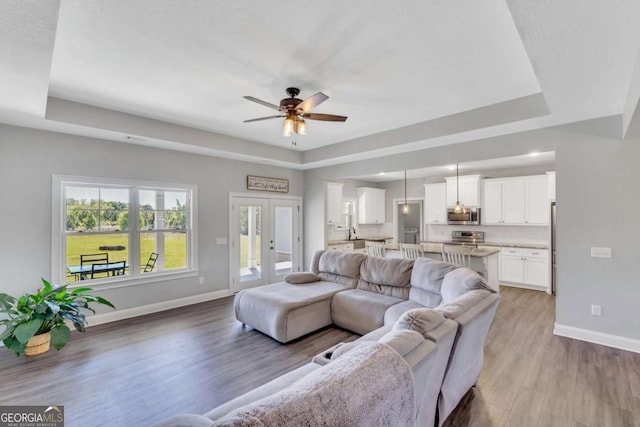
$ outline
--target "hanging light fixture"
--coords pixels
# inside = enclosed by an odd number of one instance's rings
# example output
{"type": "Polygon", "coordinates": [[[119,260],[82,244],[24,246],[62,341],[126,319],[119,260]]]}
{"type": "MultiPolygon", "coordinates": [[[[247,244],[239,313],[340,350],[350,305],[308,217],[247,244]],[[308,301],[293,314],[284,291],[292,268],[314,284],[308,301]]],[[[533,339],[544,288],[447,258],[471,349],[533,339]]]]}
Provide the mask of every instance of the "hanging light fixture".
{"type": "Polygon", "coordinates": [[[292,133],[294,129],[294,121],[290,114],[284,121],[283,126],[283,136],[287,137],[291,136],[292,133]]]}
{"type": "Polygon", "coordinates": [[[404,204],[402,210],[402,214],[406,215],[409,214],[409,207],[407,201],[407,173],[405,169],[404,174],[404,204]]]}
{"type": "Polygon", "coordinates": [[[463,208],[459,200],[459,168],[457,163],[456,166],[456,203],[454,208],[454,212],[457,213],[462,213],[464,209],[463,208]]]}

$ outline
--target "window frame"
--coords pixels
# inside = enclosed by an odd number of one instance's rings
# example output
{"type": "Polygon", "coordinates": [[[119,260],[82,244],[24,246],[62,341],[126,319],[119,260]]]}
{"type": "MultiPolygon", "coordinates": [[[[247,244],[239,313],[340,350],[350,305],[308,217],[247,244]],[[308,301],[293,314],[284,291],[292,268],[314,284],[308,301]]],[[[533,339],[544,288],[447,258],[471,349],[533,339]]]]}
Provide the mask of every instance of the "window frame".
{"type": "MultiPolygon", "coordinates": [[[[186,268],[145,273],[141,273],[137,268],[130,268],[128,275],[98,278],[87,281],[69,282],[69,288],[84,286],[100,286],[100,289],[106,289],[154,282],[194,276],[198,275],[197,237],[198,233],[197,208],[197,186],[172,183],[106,178],[59,175],[52,175],[52,272],[51,276],[53,281],[59,283],[67,283],[66,266],[66,243],[69,233],[66,228],[66,186],[76,186],[122,188],[129,190],[129,225],[128,230],[117,232],[128,234],[129,242],[129,262],[131,266],[141,265],[140,246],[140,240],[142,233],[150,231],[141,229],[138,220],[140,211],[139,194],[140,190],[169,192],[174,191],[186,192],[186,209],[187,223],[185,231],[186,237],[186,268]]],[[[86,234],[107,234],[115,232],[97,232],[91,231],[86,234]]],[[[171,231],[165,228],[152,231],[156,233],[171,231]]]]}

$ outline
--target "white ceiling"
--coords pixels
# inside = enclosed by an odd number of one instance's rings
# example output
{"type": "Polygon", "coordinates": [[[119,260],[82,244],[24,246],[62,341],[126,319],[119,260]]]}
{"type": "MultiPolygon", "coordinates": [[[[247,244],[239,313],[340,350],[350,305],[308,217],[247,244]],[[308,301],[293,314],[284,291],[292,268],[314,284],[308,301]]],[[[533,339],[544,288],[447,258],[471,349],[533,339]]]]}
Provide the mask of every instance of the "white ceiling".
{"type": "MultiPolygon", "coordinates": [[[[493,171],[501,169],[520,167],[527,167],[539,165],[552,165],[555,161],[555,152],[533,152],[526,155],[505,157],[479,161],[464,162],[458,164],[459,174],[463,175],[485,171],[493,171]]],[[[431,176],[455,176],[456,164],[438,166],[407,170],[407,179],[414,179],[423,178],[431,176]]],[[[404,171],[387,171],[369,175],[352,176],[348,178],[372,182],[380,182],[395,181],[404,179],[404,171]]]]}
{"type": "Polygon", "coordinates": [[[400,8],[396,2],[347,1],[251,2],[240,0],[197,1],[159,0],[81,0],[39,1],[7,0],[0,3],[0,54],[7,59],[0,68],[0,122],[214,155],[255,160],[255,142],[269,145],[271,152],[259,155],[278,164],[302,168],[340,161],[356,153],[368,157],[389,154],[389,150],[408,151],[440,143],[460,142],[459,134],[470,139],[623,114],[640,45],[640,3],[636,0],[575,0],[536,2],[525,0],[486,0],[482,2],[406,0],[400,8]],[[296,145],[282,136],[280,119],[246,124],[242,120],[272,115],[276,112],[241,98],[247,94],[278,105],[288,86],[299,86],[303,99],[321,90],[331,98],[313,111],[349,116],[346,123],[308,121],[308,135],[296,137],[296,145]],[[472,115],[497,106],[523,104],[538,94],[546,108],[523,110],[528,112],[496,122],[472,115]],[[427,124],[445,120],[473,125],[448,126],[445,133],[428,132],[427,124]],[[82,122],[77,111],[85,104],[92,106],[93,121],[82,122]],[[175,133],[159,131],[161,122],[179,125],[175,133]],[[131,115],[137,116],[137,126],[126,126],[131,115]],[[380,140],[367,152],[366,140],[380,140]],[[297,158],[281,150],[298,152],[297,158]],[[233,141],[222,147],[218,140],[233,141]],[[65,104],[52,98],[74,102],[65,104]]]}

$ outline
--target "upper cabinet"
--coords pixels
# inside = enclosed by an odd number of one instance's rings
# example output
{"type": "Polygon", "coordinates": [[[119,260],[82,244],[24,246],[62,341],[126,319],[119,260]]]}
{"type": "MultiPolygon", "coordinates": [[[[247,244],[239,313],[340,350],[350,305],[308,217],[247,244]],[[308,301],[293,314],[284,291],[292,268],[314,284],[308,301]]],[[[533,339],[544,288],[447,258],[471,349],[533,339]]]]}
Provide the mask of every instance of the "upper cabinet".
{"type": "Polygon", "coordinates": [[[343,223],[342,210],[343,188],[343,183],[327,182],[326,203],[327,224],[334,225],[339,225],[343,223]]]}
{"type": "Polygon", "coordinates": [[[358,224],[380,224],[385,223],[385,190],[376,188],[366,187],[357,187],[358,205],[358,224]]]}
{"type": "Polygon", "coordinates": [[[425,184],[425,196],[424,219],[426,224],[447,224],[446,203],[446,196],[447,192],[445,183],[438,183],[434,184],[425,184]]]}
{"type": "Polygon", "coordinates": [[[482,224],[508,225],[549,225],[549,204],[547,175],[535,176],[484,180],[483,187],[483,201],[482,224]]]}
{"type": "MultiPolygon", "coordinates": [[[[468,175],[459,177],[459,200],[462,205],[466,207],[476,207],[480,206],[480,191],[481,175],[468,175]]],[[[456,177],[446,177],[446,207],[453,207],[456,205],[457,197],[457,189],[458,185],[456,177]]]]}

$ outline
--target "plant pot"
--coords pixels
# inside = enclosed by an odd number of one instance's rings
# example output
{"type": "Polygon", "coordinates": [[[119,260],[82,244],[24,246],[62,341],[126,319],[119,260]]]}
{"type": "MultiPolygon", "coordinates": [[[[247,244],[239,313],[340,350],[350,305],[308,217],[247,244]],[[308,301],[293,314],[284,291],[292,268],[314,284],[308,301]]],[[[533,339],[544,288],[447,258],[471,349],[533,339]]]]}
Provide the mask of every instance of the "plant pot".
{"type": "Polygon", "coordinates": [[[24,354],[28,356],[33,356],[45,353],[50,350],[51,331],[45,333],[33,336],[27,343],[24,354]]]}

